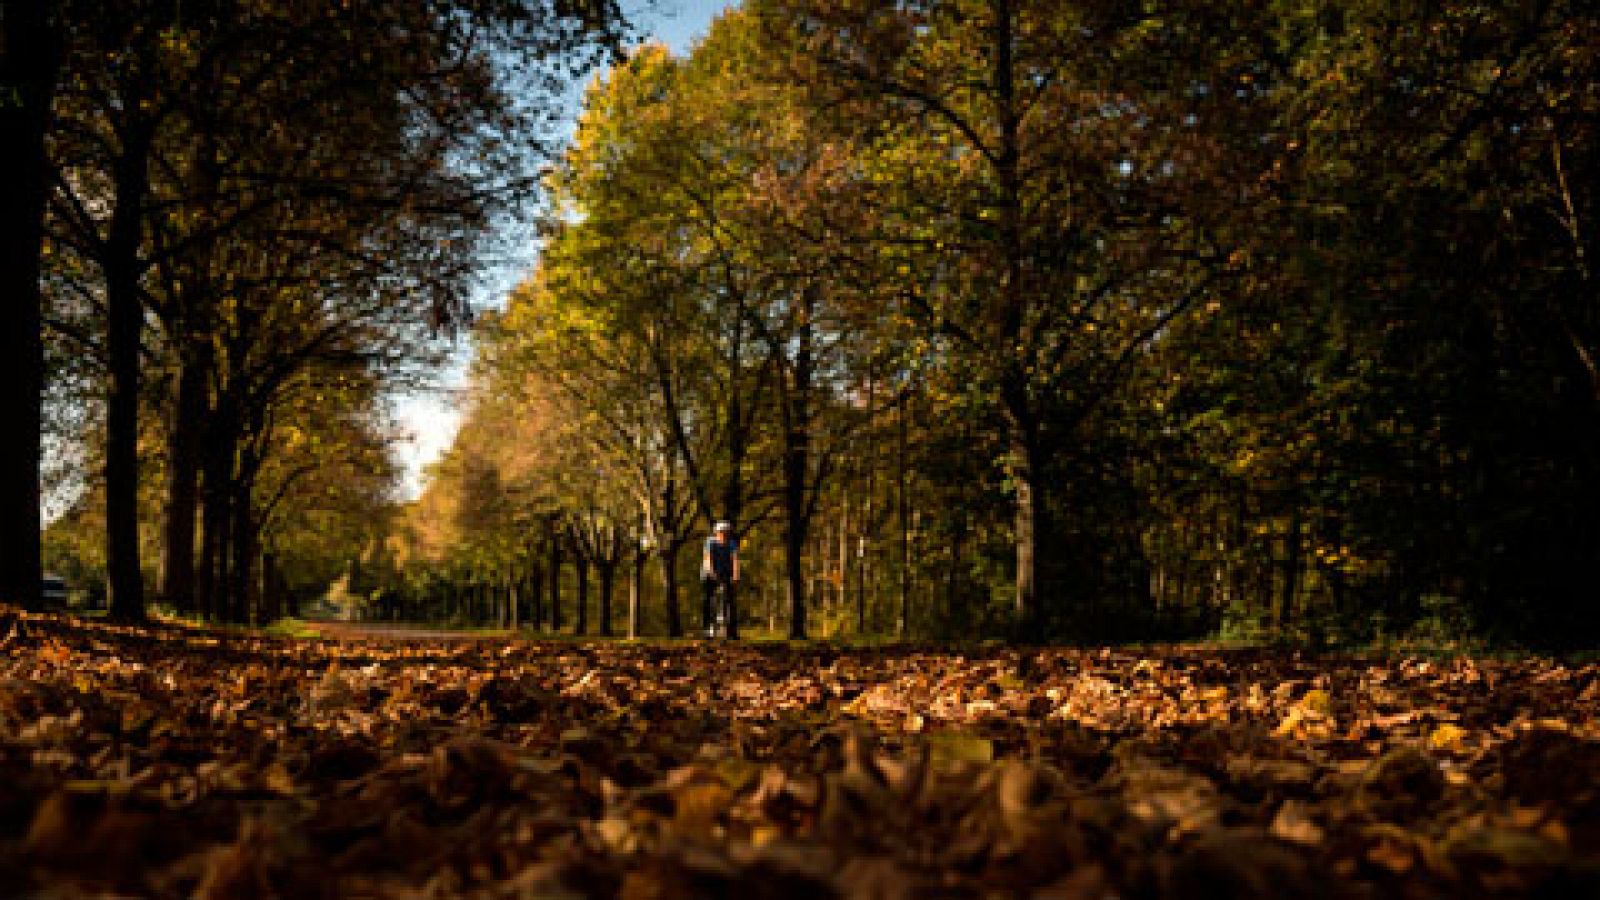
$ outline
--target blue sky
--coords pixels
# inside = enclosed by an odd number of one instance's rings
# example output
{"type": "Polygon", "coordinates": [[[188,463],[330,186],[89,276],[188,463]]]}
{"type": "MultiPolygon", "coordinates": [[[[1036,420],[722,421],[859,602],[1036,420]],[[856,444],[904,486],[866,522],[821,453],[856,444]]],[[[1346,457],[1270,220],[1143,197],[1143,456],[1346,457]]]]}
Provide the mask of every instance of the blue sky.
{"type": "MultiPolygon", "coordinates": [[[[655,6],[661,11],[644,19],[652,30],[654,36],[665,42],[676,52],[685,52],[693,39],[703,34],[707,26],[717,13],[731,5],[727,0],[660,0],[655,6]]],[[[636,7],[642,4],[630,3],[629,6],[636,7]]]]}
{"type": "MultiPolygon", "coordinates": [[[[409,437],[396,448],[398,457],[406,469],[404,492],[409,499],[421,490],[422,468],[438,458],[450,445],[460,420],[456,399],[463,385],[471,348],[465,345],[456,355],[455,362],[441,375],[439,389],[398,398],[395,409],[399,424],[409,437]]],[[[676,53],[685,53],[696,38],[702,35],[718,13],[732,4],[727,0],[656,0],[644,2],[624,0],[624,6],[652,38],[663,41],[676,53]]],[[[496,283],[480,301],[480,305],[500,306],[503,292],[525,275],[514,265],[506,272],[505,283],[496,283]]],[[[576,120],[580,91],[575,91],[570,117],[576,120]]],[[[501,282],[500,278],[490,278],[492,283],[501,282]]],[[[531,251],[526,265],[532,265],[531,251]]]]}

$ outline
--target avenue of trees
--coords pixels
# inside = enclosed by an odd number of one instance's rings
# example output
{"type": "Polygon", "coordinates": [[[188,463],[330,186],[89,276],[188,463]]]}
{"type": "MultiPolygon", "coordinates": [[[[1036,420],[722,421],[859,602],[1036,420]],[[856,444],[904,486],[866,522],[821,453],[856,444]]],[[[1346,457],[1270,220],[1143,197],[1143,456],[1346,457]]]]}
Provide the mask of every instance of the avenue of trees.
{"type": "Polygon", "coordinates": [[[383,526],[396,480],[387,394],[424,373],[446,349],[437,338],[463,323],[499,223],[521,214],[556,138],[561,91],[620,40],[624,23],[611,0],[382,0],[350,4],[222,0],[5,1],[3,21],[6,173],[4,252],[5,419],[25,437],[8,441],[3,470],[7,546],[0,598],[31,605],[39,600],[41,558],[79,585],[106,584],[112,617],[136,622],[155,598],[179,613],[238,623],[281,615],[294,581],[326,586],[383,526]],[[40,494],[63,504],[41,539],[40,494]]]}
{"type": "Polygon", "coordinates": [[[6,172],[0,259],[6,421],[40,421],[40,441],[6,441],[0,488],[6,534],[0,600],[36,602],[41,561],[80,584],[106,582],[113,616],[136,621],[152,599],[205,619],[264,622],[331,584],[369,615],[603,634],[692,634],[700,628],[699,546],[715,520],[731,521],[745,561],[733,626],[771,635],[1104,640],[1277,634],[1315,642],[1427,633],[1592,648],[1600,632],[1592,569],[1600,539],[1600,299],[1594,278],[1600,13],[1574,0],[1418,3],[1367,0],[746,0],[683,57],[650,43],[619,54],[628,33],[613,0],[391,0],[346,4],[236,0],[4,1],[0,114],[6,172]],[[469,328],[476,350],[461,431],[415,502],[397,503],[388,397],[443,358],[440,335],[469,328]],[[505,227],[540,203],[539,262],[499,309],[473,318],[467,304],[505,227]],[[590,84],[572,144],[561,151],[560,91],[610,54],[613,65],[590,84]],[[39,538],[40,491],[70,500],[39,538]]]}
{"type": "Polygon", "coordinates": [[[368,579],[377,615],[513,623],[588,633],[694,633],[700,544],[714,520],[729,519],[745,548],[739,622],[778,634],[1108,639],[1276,632],[1320,641],[1427,631],[1592,647],[1599,615],[1591,569],[1600,552],[1600,302],[1594,278],[1600,16],[1583,3],[1201,2],[748,0],[684,57],[644,45],[591,86],[574,144],[546,179],[552,201],[539,264],[499,313],[480,321],[466,424],[420,500],[400,513],[368,579]]]}

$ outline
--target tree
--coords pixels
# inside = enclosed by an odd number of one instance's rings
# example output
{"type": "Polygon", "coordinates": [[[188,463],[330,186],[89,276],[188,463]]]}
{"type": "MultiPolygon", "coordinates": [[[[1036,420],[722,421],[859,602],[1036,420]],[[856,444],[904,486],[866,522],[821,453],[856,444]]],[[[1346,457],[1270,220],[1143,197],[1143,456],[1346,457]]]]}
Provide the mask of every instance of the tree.
{"type": "Polygon", "coordinates": [[[1148,5],[1139,13],[1117,4],[985,1],[906,3],[885,11],[848,2],[763,3],[775,38],[796,41],[786,53],[798,78],[827,98],[867,103],[879,151],[865,163],[883,188],[870,198],[881,207],[871,238],[900,255],[902,302],[936,328],[950,363],[967,373],[975,389],[992,397],[1005,431],[1004,471],[1014,497],[1015,620],[1022,629],[1042,624],[1038,547],[1054,547],[1066,532],[1052,524],[1057,457],[1076,453],[1101,402],[1125,384],[1130,362],[1208,293],[1229,259],[1229,241],[1219,227],[1216,191],[1248,192],[1258,154],[1232,154],[1215,130],[1248,124],[1251,105],[1218,88],[1242,66],[1237,51],[1256,37],[1247,30],[1227,40],[1232,20],[1185,4],[1148,5]]]}
{"type": "MultiPolygon", "coordinates": [[[[615,41],[620,20],[610,3],[398,3],[380,7],[283,9],[255,4],[134,4],[71,26],[72,89],[63,98],[74,128],[64,130],[58,170],[60,241],[98,264],[104,285],[109,370],[107,503],[114,613],[128,619],[143,615],[137,546],[132,536],[138,463],[135,441],[145,311],[158,313],[181,369],[172,438],[173,477],[168,519],[167,588],[182,603],[191,557],[195,470],[209,468],[207,528],[215,566],[224,521],[246,522],[247,512],[220,512],[221,498],[250,496],[225,463],[229,445],[245,439],[287,373],[275,363],[266,377],[225,375],[210,407],[199,399],[217,364],[216,333],[226,329],[235,360],[256,346],[286,346],[285,357],[306,359],[308,345],[241,324],[288,296],[364,294],[412,306],[413,324],[438,326],[461,313],[464,284],[483,245],[474,239],[493,209],[504,209],[529,183],[528,154],[544,145],[533,124],[560,85],[559,68],[582,69],[585,58],[615,41]],[[282,253],[296,261],[282,273],[265,273],[259,263],[282,253]],[[208,422],[209,466],[196,453],[200,420],[208,422]]],[[[249,579],[231,562],[229,580],[249,579]]]]}
{"type": "MultiPolygon", "coordinates": [[[[21,426],[41,420],[44,364],[40,314],[41,298],[40,283],[44,209],[48,180],[45,150],[52,102],[61,61],[60,23],[52,15],[52,4],[44,0],[6,0],[0,8],[0,131],[7,136],[0,144],[0,163],[8,174],[0,194],[0,304],[4,304],[5,318],[0,321],[0,357],[4,357],[7,389],[0,416],[21,426]]],[[[31,434],[5,441],[6,450],[0,457],[0,508],[4,509],[6,550],[0,565],[0,599],[32,607],[40,602],[40,441],[31,434]]]]}

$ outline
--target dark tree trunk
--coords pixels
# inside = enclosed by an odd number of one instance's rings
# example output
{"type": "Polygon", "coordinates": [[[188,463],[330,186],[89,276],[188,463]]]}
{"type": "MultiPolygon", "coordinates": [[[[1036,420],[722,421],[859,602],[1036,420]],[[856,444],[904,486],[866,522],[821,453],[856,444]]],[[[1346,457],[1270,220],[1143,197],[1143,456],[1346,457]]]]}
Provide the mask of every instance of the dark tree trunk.
{"type": "MultiPolygon", "coordinates": [[[[1015,612],[1014,626],[1019,635],[1034,634],[1043,623],[1037,584],[1037,563],[1036,550],[1041,535],[1044,498],[1039,477],[1040,454],[1037,440],[1024,433],[1014,433],[1011,445],[1010,475],[1015,493],[1013,520],[1016,565],[1015,612]]],[[[1013,428],[1026,428],[1025,424],[1013,428]]]]}
{"type": "Polygon", "coordinates": [[[550,537],[550,557],[551,561],[549,598],[550,602],[550,613],[549,620],[552,633],[559,633],[562,627],[560,595],[560,579],[562,560],[562,549],[558,530],[552,526],[550,537]]]}
{"type": "Polygon", "coordinates": [[[597,561],[596,568],[599,580],[599,634],[604,637],[611,637],[614,632],[612,621],[612,604],[617,562],[615,558],[597,561]]]}
{"type": "Polygon", "coordinates": [[[898,636],[903,640],[909,636],[910,626],[911,573],[910,562],[910,507],[908,491],[908,425],[904,398],[899,403],[899,415],[897,441],[897,511],[900,551],[898,636]]]}
{"type": "Polygon", "coordinates": [[[49,13],[57,5],[49,0],[5,0],[3,8],[7,44],[0,48],[0,171],[6,173],[0,180],[0,307],[6,311],[0,322],[0,365],[4,366],[6,389],[0,393],[0,418],[16,432],[0,444],[0,514],[6,524],[0,535],[6,546],[0,556],[0,600],[36,609],[41,603],[40,478],[43,365],[40,282],[44,210],[49,184],[46,140],[61,51],[61,36],[49,13]]]}
{"type": "MultiPolygon", "coordinates": [[[[291,618],[301,618],[301,612],[298,593],[292,589],[278,566],[274,557],[268,571],[272,571],[272,577],[269,581],[269,589],[276,592],[282,599],[282,607],[284,614],[291,618]]],[[[402,601],[397,597],[395,601],[396,607],[402,601]]]]}
{"type": "Polygon", "coordinates": [[[148,191],[148,164],[154,125],[136,117],[122,132],[122,148],[114,166],[114,206],[102,263],[105,278],[108,313],[107,347],[109,374],[105,461],[107,569],[110,592],[110,616],[119,621],[144,621],[145,607],[138,537],[138,418],[141,366],[140,353],[144,310],[140,290],[143,205],[148,191]]]}
{"type": "Polygon", "coordinates": [[[683,637],[683,626],[679,602],[678,563],[684,543],[681,539],[668,540],[662,547],[658,559],[662,575],[665,608],[667,616],[668,636],[675,637],[683,637]]]}
{"type": "Polygon", "coordinates": [[[739,582],[730,579],[724,587],[724,608],[726,612],[726,639],[735,640],[739,639],[739,608],[738,604],[739,582]]]}
{"type": "Polygon", "coordinates": [[[648,560],[648,554],[640,547],[636,547],[632,566],[629,593],[629,601],[627,635],[629,639],[636,639],[639,635],[640,615],[644,581],[644,573],[648,560]]]}
{"type": "Polygon", "coordinates": [[[198,611],[195,593],[195,544],[204,422],[207,409],[208,367],[204,360],[210,351],[197,345],[181,362],[168,438],[167,506],[164,510],[161,595],[167,604],[178,611],[191,614],[198,611]]]}
{"type": "Polygon", "coordinates": [[[286,615],[296,615],[292,603],[288,602],[287,593],[277,563],[276,555],[267,551],[259,554],[262,620],[263,624],[272,622],[286,615]]]}
{"type": "Polygon", "coordinates": [[[543,569],[542,565],[534,564],[530,568],[528,573],[525,594],[528,601],[527,619],[536,631],[542,627],[543,569]]]}
{"type": "Polygon", "coordinates": [[[257,596],[254,578],[257,549],[257,538],[250,501],[248,484],[239,484],[235,486],[231,512],[232,519],[231,532],[233,536],[230,571],[226,580],[229,586],[228,621],[240,624],[250,624],[254,619],[257,596]]]}
{"type": "Polygon", "coordinates": [[[804,640],[806,636],[806,606],[804,594],[804,574],[803,567],[806,526],[803,516],[792,506],[786,512],[787,518],[785,534],[785,557],[786,579],[789,598],[790,617],[789,640],[804,640]]]}
{"type": "MultiPolygon", "coordinates": [[[[813,289],[804,289],[801,298],[802,308],[796,349],[791,370],[791,382],[784,398],[786,425],[784,439],[785,556],[790,612],[789,639],[804,640],[806,636],[806,612],[803,563],[804,548],[810,523],[808,482],[810,465],[811,391],[813,343],[813,318],[816,299],[813,289]]],[[[730,637],[736,636],[736,631],[730,624],[730,637]]]]}
{"type": "MultiPolygon", "coordinates": [[[[1009,0],[999,0],[993,7],[992,87],[999,127],[998,151],[993,158],[1000,194],[998,233],[1005,262],[1004,281],[999,285],[1003,309],[1000,319],[1001,347],[1032,347],[1034,335],[1026,314],[1030,295],[1025,282],[1026,253],[1023,241],[1020,118],[1014,63],[1017,23],[1009,0]]],[[[1030,395],[1031,375],[1026,361],[1011,360],[1004,365],[1001,380],[1001,397],[1008,420],[1011,477],[1016,493],[1013,515],[1016,550],[1015,626],[1018,635],[1035,635],[1044,618],[1038,593],[1037,556],[1045,502],[1038,414],[1030,395]]]]}
{"type": "Polygon", "coordinates": [[[580,552],[575,554],[574,565],[577,595],[576,600],[577,606],[575,618],[575,633],[579,635],[586,635],[588,630],[589,571],[590,563],[587,557],[580,552]]]}
{"type": "MultiPolygon", "coordinates": [[[[742,469],[748,450],[748,445],[743,406],[744,400],[739,391],[739,378],[743,368],[742,355],[744,339],[744,305],[741,301],[739,313],[734,322],[727,408],[728,422],[729,473],[723,489],[724,514],[732,529],[732,535],[739,536],[744,496],[742,469]]],[[[724,587],[724,606],[727,618],[725,636],[731,640],[738,640],[738,583],[730,580],[724,587]]]]}
{"type": "Polygon", "coordinates": [[[199,615],[208,621],[219,619],[220,580],[218,576],[220,565],[219,560],[227,553],[225,509],[210,490],[204,492],[202,507],[202,524],[199,561],[196,573],[196,605],[199,615]]]}
{"type": "Polygon", "coordinates": [[[209,620],[222,620],[228,616],[228,589],[226,574],[233,540],[230,485],[233,481],[235,448],[231,405],[224,393],[219,399],[219,407],[209,418],[205,431],[201,496],[201,560],[197,569],[196,604],[201,614],[209,620]]]}

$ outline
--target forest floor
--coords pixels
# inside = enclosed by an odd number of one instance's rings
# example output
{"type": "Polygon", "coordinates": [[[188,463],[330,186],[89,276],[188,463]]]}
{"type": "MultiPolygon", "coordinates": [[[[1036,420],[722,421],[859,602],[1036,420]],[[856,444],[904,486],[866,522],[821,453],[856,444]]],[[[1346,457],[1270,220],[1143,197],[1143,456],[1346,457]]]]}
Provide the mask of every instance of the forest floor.
{"type": "Polygon", "coordinates": [[[0,610],[0,894],[30,896],[269,897],[830,897],[1251,897],[1600,896],[1600,665],[1566,666],[1551,661],[1375,660],[1197,648],[1121,650],[672,644],[376,639],[277,639],[176,627],[134,628],[0,610]]]}

